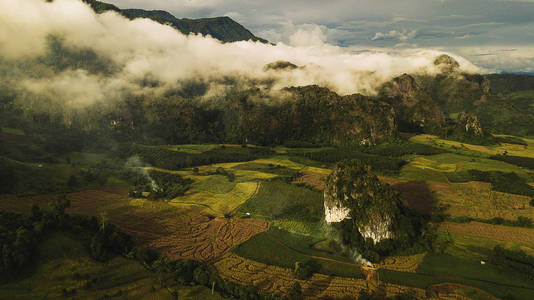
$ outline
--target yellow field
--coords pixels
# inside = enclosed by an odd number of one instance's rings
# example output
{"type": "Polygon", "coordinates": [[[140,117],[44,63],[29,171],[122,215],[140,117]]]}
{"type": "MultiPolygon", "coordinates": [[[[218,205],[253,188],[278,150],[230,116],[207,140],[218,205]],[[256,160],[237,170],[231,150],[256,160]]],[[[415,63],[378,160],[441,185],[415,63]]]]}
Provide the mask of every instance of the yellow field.
{"type": "Polygon", "coordinates": [[[243,182],[235,184],[235,187],[230,192],[222,194],[205,191],[197,191],[193,190],[189,191],[183,196],[178,197],[170,201],[171,205],[177,204],[177,208],[183,205],[190,205],[204,207],[208,212],[219,215],[223,215],[233,211],[240,205],[249,199],[255,192],[258,186],[258,182],[243,182]]]}
{"type": "Polygon", "coordinates": [[[300,170],[305,167],[305,165],[291,161],[287,156],[277,156],[275,157],[258,159],[250,162],[257,163],[258,163],[280,165],[287,168],[296,170],[300,170]]]}
{"type": "Polygon", "coordinates": [[[447,222],[444,222],[440,224],[438,231],[449,232],[472,236],[481,237],[497,240],[508,242],[519,243],[523,244],[534,245],[534,229],[496,225],[477,222],[472,222],[464,224],[447,222]]]}
{"type": "Polygon", "coordinates": [[[459,284],[451,283],[440,283],[429,287],[428,290],[433,292],[437,299],[462,299],[469,300],[467,299],[486,300],[497,300],[499,299],[484,291],[476,288],[459,284]]]}
{"type": "Polygon", "coordinates": [[[519,195],[504,193],[491,190],[491,184],[483,182],[469,182],[467,183],[452,183],[448,185],[449,189],[444,185],[435,194],[440,204],[447,207],[446,213],[454,217],[464,216],[476,218],[489,219],[496,217],[500,217],[509,220],[514,220],[519,216],[534,218],[534,207],[529,205],[530,197],[519,195]]]}
{"type": "Polygon", "coordinates": [[[379,289],[385,291],[388,298],[399,294],[410,292],[414,294],[417,299],[425,299],[425,291],[421,289],[404,287],[398,285],[379,282],[379,286],[374,279],[367,281],[363,279],[347,278],[335,276],[329,276],[321,274],[315,274],[309,279],[305,281],[294,278],[292,270],[280,267],[268,265],[240,257],[234,254],[228,254],[214,264],[214,266],[222,277],[227,280],[246,285],[250,285],[266,293],[273,293],[279,295],[286,295],[289,290],[296,281],[301,285],[303,293],[305,299],[315,299],[323,297],[338,298],[349,297],[353,297],[359,293],[362,289],[369,289],[372,291],[379,289]]]}
{"type": "Polygon", "coordinates": [[[415,273],[417,269],[422,262],[426,254],[427,253],[422,253],[424,254],[420,254],[409,256],[405,256],[387,257],[384,261],[377,265],[378,268],[392,270],[396,271],[403,272],[415,273]]]}
{"type": "Polygon", "coordinates": [[[422,169],[429,169],[434,171],[443,172],[457,172],[460,166],[458,163],[442,163],[423,157],[418,157],[409,164],[411,164],[416,167],[422,169]]]}

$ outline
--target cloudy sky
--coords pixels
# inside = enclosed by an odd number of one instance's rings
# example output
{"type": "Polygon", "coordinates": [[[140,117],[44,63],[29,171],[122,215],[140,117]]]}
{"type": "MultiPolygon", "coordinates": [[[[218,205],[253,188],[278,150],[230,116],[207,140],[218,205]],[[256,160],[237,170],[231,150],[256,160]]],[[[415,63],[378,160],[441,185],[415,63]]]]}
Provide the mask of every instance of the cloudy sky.
{"type": "Polygon", "coordinates": [[[135,8],[167,10],[179,18],[194,18],[226,15],[241,23],[255,34],[271,41],[300,46],[326,43],[342,46],[358,51],[372,50],[378,48],[392,49],[413,48],[428,48],[447,51],[463,56],[479,66],[493,71],[534,72],[534,1],[490,0],[300,0],[107,0],[121,8],[135,8]]]}

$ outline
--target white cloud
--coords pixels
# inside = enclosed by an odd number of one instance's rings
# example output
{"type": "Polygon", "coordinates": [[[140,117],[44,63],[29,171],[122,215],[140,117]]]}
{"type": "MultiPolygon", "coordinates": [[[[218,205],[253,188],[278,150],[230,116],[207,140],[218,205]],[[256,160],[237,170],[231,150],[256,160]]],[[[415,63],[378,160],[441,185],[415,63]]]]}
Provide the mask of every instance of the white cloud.
{"type": "Polygon", "coordinates": [[[415,37],[417,33],[416,30],[407,31],[405,30],[399,31],[395,30],[391,30],[388,32],[383,33],[381,32],[376,32],[373,38],[371,38],[372,41],[381,40],[391,39],[395,39],[401,41],[406,41],[415,37]]]}
{"type": "MultiPolygon", "coordinates": [[[[26,72],[20,83],[22,87],[32,92],[79,104],[116,99],[124,93],[159,93],[179,87],[184,82],[192,80],[211,82],[216,82],[222,78],[232,78],[243,84],[263,82],[274,82],[273,89],[294,86],[317,84],[328,87],[341,94],[362,93],[372,93],[379,84],[403,73],[436,73],[433,60],[441,51],[425,49],[392,50],[376,48],[365,52],[357,52],[327,43],[329,28],[310,24],[300,25],[288,25],[289,30],[281,35],[281,40],[288,40],[275,45],[250,42],[240,42],[224,44],[214,39],[197,35],[185,36],[172,28],[146,19],[128,20],[113,12],[97,15],[87,6],[81,2],[69,0],[56,0],[50,4],[40,0],[2,0],[0,6],[0,56],[12,62],[37,58],[47,51],[47,37],[52,34],[61,37],[67,47],[90,49],[100,56],[109,59],[118,70],[111,74],[92,74],[84,70],[46,71],[46,76],[36,76],[31,68],[20,70],[7,70],[7,72],[26,72]],[[264,71],[264,65],[279,60],[289,61],[303,67],[292,71],[264,71]],[[140,86],[139,82],[148,77],[161,83],[155,87],[140,86]]],[[[480,70],[462,57],[455,56],[466,71],[475,72],[480,70]]]]}

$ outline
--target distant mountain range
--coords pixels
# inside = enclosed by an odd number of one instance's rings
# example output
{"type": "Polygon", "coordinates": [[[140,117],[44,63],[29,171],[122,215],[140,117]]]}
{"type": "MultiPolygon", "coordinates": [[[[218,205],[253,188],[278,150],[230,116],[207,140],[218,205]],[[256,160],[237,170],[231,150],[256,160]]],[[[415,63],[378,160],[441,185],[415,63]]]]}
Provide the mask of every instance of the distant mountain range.
{"type": "Polygon", "coordinates": [[[91,6],[96,13],[102,13],[108,11],[114,11],[130,19],[143,18],[147,18],[163,24],[168,24],[184,34],[197,33],[204,35],[209,35],[223,42],[250,41],[259,41],[263,43],[268,43],[267,40],[257,37],[244,27],[227,16],[221,17],[194,19],[189,19],[185,18],[179,19],[168,12],[160,10],[126,9],[121,9],[112,4],[107,3],[94,0],[82,0],[91,6]]]}

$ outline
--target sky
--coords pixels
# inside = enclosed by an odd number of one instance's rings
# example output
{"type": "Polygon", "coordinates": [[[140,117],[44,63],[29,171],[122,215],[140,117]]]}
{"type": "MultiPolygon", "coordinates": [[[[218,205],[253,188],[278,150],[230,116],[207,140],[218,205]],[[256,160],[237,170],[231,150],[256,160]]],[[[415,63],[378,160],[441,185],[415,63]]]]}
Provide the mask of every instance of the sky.
{"type": "Polygon", "coordinates": [[[524,1],[500,0],[295,0],[106,0],[122,8],[140,8],[152,10],[165,10],[180,18],[195,18],[221,16],[229,16],[246,27],[256,35],[272,42],[301,47],[328,44],[345,47],[349,51],[359,52],[372,51],[396,51],[400,49],[433,49],[457,54],[489,72],[534,72],[534,0],[524,1]]]}

